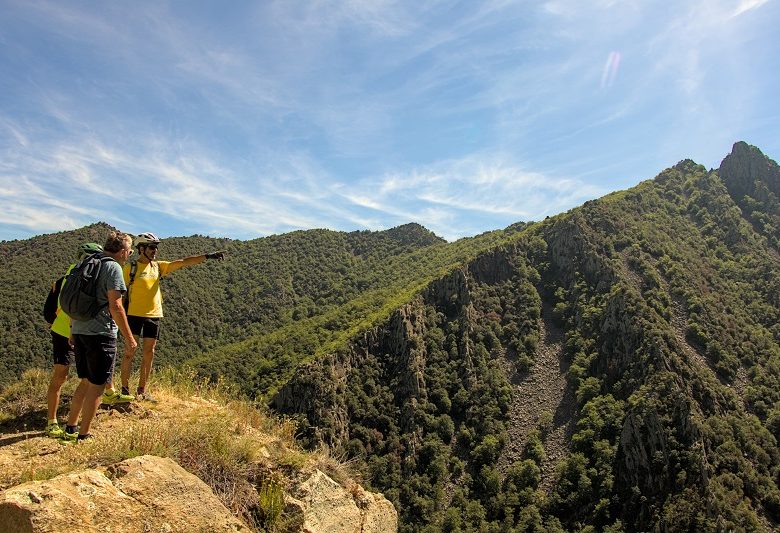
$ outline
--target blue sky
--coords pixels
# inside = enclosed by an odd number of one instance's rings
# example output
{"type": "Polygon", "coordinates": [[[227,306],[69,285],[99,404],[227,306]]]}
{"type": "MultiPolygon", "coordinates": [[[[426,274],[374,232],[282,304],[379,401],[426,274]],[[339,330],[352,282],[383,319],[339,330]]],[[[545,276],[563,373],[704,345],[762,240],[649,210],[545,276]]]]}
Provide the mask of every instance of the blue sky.
{"type": "Polygon", "coordinates": [[[780,0],[586,1],[411,1],[357,0],[67,2],[38,0],[0,1],[0,240],[20,239],[104,221],[129,232],[152,231],[162,236],[202,234],[247,239],[299,229],[380,230],[415,221],[450,240],[559,213],[612,191],[629,188],[685,158],[716,168],[737,140],[749,141],[774,159],[780,158],[780,0]]]}

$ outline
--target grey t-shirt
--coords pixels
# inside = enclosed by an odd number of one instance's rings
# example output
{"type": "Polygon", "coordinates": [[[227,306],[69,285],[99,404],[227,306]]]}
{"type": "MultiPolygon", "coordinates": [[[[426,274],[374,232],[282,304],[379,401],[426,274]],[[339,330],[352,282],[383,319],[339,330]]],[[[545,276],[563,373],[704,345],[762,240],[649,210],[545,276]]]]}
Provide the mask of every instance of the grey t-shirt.
{"type": "Polygon", "coordinates": [[[72,320],[72,334],[91,335],[102,335],[116,338],[117,334],[118,328],[111,316],[107,304],[108,300],[107,293],[110,290],[118,290],[124,293],[126,290],[121,267],[116,261],[107,261],[103,263],[97,282],[97,299],[98,303],[102,308],[96,317],[88,321],[82,321],[72,320]]]}

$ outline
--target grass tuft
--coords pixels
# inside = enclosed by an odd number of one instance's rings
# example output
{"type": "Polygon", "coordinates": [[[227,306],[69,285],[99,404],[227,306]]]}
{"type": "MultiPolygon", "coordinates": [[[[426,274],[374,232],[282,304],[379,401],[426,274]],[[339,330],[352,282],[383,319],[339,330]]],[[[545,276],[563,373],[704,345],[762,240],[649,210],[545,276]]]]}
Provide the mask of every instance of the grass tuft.
{"type": "Polygon", "coordinates": [[[280,524],[285,504],[283,486],[279,480],[272,476],[267,476],[260,481],[258,495],[258,505],[255,514],[255,520],[259,526],[267,530],[274,531],[280,524]]]}

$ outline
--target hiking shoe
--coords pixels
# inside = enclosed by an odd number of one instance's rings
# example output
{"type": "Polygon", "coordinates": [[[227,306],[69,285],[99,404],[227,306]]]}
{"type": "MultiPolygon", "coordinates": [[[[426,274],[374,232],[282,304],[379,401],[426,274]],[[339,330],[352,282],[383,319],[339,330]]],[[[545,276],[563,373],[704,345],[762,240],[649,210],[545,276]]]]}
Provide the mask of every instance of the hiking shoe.
{"type": "Polygon", "coordinates": [[[66,431],[63,431],[59,438],[60,444],[73,444],[77,442],[78,438],[78,432],[70,433],[66,431]]]}
{"type": "Polygon", "coordinates": [[[143,391],[145,392],[138,392],[136,398],[139,400],[146,401],[152,403],[159,403],[159,400],[158,400],[152,396],[149,392],[143,391]]]}
{"type": "Polygon", "coordinates": [[[48,436],[54,438],[59,438],[63,435],[64,431],[56,422],[47,424],[44,433],[48,436]]]}
{"type": "Polygon", "coordinates": [[[132,402],[135,398],[134,396],[127,394],[122,394],[115,391],[107,392],[109,391],[103,393],[102,399],[102,403],[109,405],[132,402]]]}

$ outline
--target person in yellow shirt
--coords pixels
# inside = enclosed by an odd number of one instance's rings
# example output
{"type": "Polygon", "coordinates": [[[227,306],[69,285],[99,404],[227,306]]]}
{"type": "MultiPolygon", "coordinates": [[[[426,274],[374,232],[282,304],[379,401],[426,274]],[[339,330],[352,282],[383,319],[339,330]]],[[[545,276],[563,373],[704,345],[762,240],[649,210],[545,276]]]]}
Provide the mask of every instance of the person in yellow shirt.
{"type": "MultiPolygon", "coordinates": [[[[149,232],[138,235],[133,242],[138,252],[138,259],[125,264],[123,268],[125,282],[128,288],[126,304],[129,325],[133,334],[142,346],[142,359],[136,396],[138,400],[156,401],[146,390],[152,367],[156,345],[159,339],[161,321],[163,317],[162,296],[160,285],[161,279],[181,268],[201,263],[207,259],[223,260],[225,252],[219,251],[189,257],[173,261],[160,261],[156,259],[160,239],[154,234],[149,232]]],[[[121,395],[129,395],[129,380],[136,349],[125,349],[121,365],[121,395]]]]}

